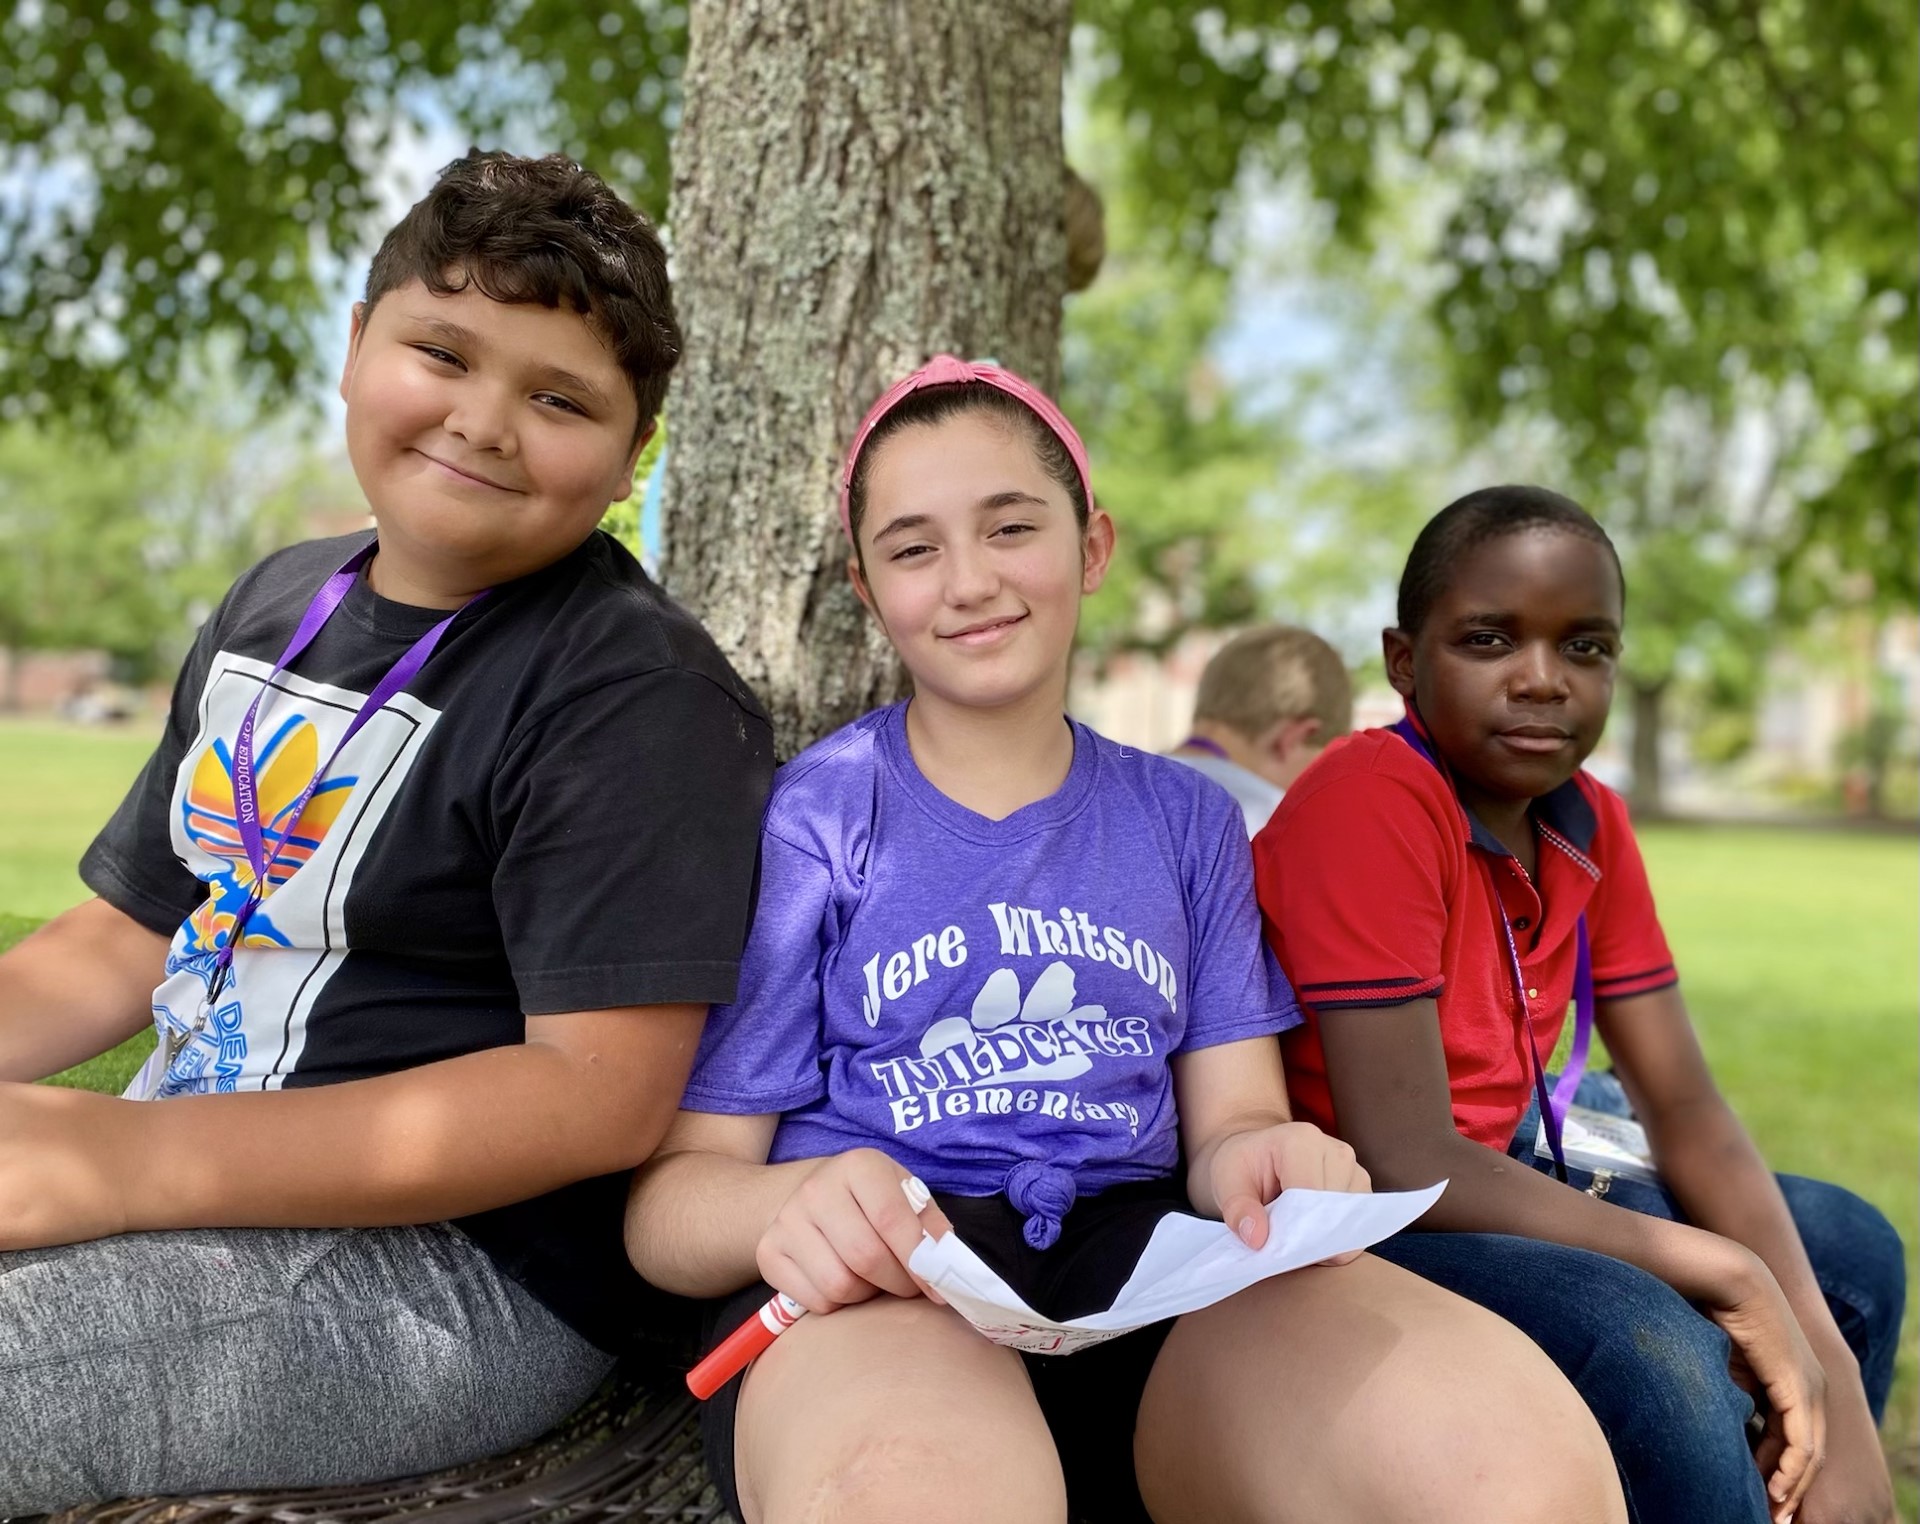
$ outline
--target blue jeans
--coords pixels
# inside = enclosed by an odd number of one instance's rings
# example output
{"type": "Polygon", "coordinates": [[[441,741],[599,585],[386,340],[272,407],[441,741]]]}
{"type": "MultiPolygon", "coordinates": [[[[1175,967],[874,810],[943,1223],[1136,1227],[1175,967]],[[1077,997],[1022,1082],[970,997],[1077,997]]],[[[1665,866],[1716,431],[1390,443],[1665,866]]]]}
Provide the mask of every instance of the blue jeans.
{"type": "MultiPolygon", "coordinates": [[[[1400,1235],[1372,1251],[1499,1314],[1534,1339],[1582,1393],[1612,1447],[1632,1518],[1640,1524],[1766,1524],[1767,1500],[1745,1436],[1753,1401],[1728,1376],[1728,1338],[1665,1283],[1631,1265],[1593,1252],[1507,1235],[1415,1232],[1400,1235]]],[[[1863,1384],[1877,1422],[1885,1409],[1905,1295],[1904,1261],[1900,1240],[1880,1212],[1850,1193],[1822,1182],[1780,1175],[1779,1182],[1830,1308],[1861,1366],[1863,1384]]],[[[1672,1220],[1685,1220],[1672,1196],[1659,1186],[1615,1177],[1606,1198],[1615,1204],[1672,1220]]],[[[1611,1075],[1589,1075],[1581,1085],[1577,1103],[1626,1114],[1626,1099],[1611,1075]]],[[[1516,1135],[1513,1154],[1531,1163],[1537,1116],[1530,1112],[1516,1135]]],[[[1592,1180],[1586,1171],[1570,1170],[1570,1183],[1583,1190],[1592,1180]]]]}

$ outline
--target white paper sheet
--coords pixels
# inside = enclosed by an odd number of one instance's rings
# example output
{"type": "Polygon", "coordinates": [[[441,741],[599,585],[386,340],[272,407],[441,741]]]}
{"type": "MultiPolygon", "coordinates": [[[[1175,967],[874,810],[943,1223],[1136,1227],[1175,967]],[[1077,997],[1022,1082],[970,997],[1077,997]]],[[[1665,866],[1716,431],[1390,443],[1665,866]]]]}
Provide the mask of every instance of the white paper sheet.
{"type": "Polygon", "coordinates": [[[927,1236],[910,1257],[910,1268],[993,1342],[1032,1353],[1068,1354],[1148,1324],[1207,1307],[1269,1277],[1377,1243],[1409,1225],[1431,1207],[1447,1185],[1443,1181],[1421,1191],[1363,1194],[1302,1189],[1287,1190],[1268,1207],[1269,1235],[1264,1248],[1252,1251],[1221,1222],[1178,1213],[1159,1222],[1133,1273],[1109,1310],[1058,1323],[1039,1316],[953,1232],[938,1240],[927,1236]]]}

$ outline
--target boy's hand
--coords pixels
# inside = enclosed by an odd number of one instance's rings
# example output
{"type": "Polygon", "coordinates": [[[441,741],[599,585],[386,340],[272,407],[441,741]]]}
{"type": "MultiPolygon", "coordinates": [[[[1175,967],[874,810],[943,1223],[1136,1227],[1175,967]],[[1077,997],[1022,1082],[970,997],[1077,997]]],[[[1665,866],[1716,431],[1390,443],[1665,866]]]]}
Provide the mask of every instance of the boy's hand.
{"type": "Polygon", "coordinates": [[[1765,1481],[1772,1518],[1780,1524],[1794,1517],[1826,1457],[1826,1377],[1776,1281],[1758,1257],[1740,1249],[1741,1267],[1725,1279],[1725,1292],[1703,1305],[1705,1310],[1733,1342],[1736,1379],[1744,1377],[1764,1392],[1771,1410],[1755,1458],[1765,1481]]]}
{"type": "MultiPolygon", "coordinates": [[[[1266,1206],[1286,1189],[1294,1187],[1360,1193],[1371,1192],[1371,1179],[1347,1143],[1327,1135],[1310,1123],[1289,1122],[1224,1137],[1215,1147],[1209,1166],[1213,1199],[1220,1205],[1222,1218],[1250,1248],[1261,1248],[1268,1237],[1266,1206]]],[[[1329,1259],[1328,1264],[1345,1264],[1358,1257],[1358,1250],[1329,1259]]]]}
{"type": "Polygon", "coordinates": [[[881,1295],[940,1297],[909,1272],[906,1263],[926,1232],[942,1237],[952,1227],[937,1206],[924,1202],[925,1187],[892,1159],[875,1149],[857,1149],[823,1160],[789,1196],[760,1240],[755,1259],[767,1283],[820,1314],[881,1295]]]}
{"type": "Polygon", "coordinates": [[[126,1174],[114,1165],[115,1141],[126,1137],[136,1104],[82,1091],[21,1083],[0,1083],[0,1250],[47,1247],[105,1237],[127,1230],[126,1174]]]}
{"type": "Polygon", "coordinates": [[[1825,1461],[1807,1490],[1795,1517],[1795,1524],[1895,1524],[1895,1502],[1885,1454],[1856,1375],[1835,1376],[1829,1388],[1829,1418],[1825,1461]]]}

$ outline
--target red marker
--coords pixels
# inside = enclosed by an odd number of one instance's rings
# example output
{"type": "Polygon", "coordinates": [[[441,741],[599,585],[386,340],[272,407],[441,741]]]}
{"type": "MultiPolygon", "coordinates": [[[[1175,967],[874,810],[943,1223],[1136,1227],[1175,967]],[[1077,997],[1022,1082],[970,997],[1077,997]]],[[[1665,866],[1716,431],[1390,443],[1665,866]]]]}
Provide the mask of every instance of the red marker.
{"type": "Polygon", "coordinates": [[[755,1317],[746,1320],[688,1373],[685,1384],[698,1400],[706,1400],[769,1348],[776,1338],[806,1313],[806,1307],[780,1292],[761,1307],[755,1317]]]}
{"type": "MultiPolygon", "coordinates": [[[[802,1304],[780,1292],[761,1307],[755,1316],[743,1322],[685,1376],[687,1387],[698,1400],[705,1401],[765,1352],[779,1335],[795,1324],[808,1311],[802,1304]]],[[[900,1183],[914,1214],[919,1215],[931,1201],[931,1193],[918,1177],[909,1175],[900,1183]]]]}

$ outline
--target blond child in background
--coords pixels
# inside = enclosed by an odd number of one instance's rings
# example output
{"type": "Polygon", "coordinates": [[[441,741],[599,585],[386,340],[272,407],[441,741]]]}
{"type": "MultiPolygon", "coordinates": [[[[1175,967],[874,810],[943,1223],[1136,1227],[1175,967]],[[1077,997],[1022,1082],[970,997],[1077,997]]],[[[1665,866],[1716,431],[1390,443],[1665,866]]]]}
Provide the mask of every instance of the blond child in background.
{"type": "Polygon", "coordinates": [[[1316,759],[1327,744],[1351,730],[1353,705],[1351,680],[1339,655],[1326,641],[1304,629],[1279,623],[1247,630],[1227,642],[1209,662],[1202,674],[1190,736],[1168,755],[1221,783],[1242,807],[1250,838],[1266,823],[1288,787],[1316,759]]]}

